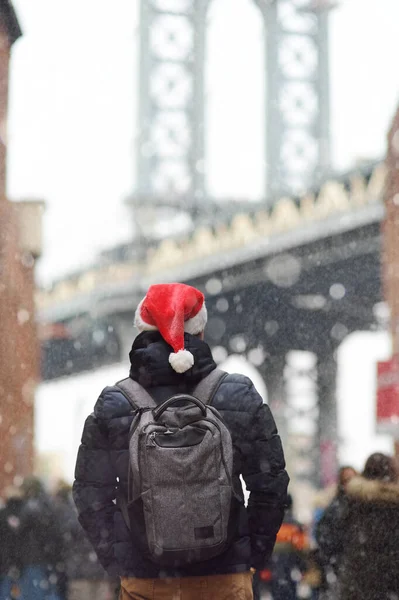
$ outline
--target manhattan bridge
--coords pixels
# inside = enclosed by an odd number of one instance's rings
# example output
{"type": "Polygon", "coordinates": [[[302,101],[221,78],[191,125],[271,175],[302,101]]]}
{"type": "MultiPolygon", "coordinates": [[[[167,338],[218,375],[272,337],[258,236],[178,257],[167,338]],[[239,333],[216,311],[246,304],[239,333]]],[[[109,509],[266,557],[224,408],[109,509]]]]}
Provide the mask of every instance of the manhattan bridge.
{"type": "Polygon", "coordinates": [[[135,233],[131,242],[103,252],[95,265],[54,283],[52,288],[38,292],[39,319],[42,325],[42,374],[46,381],[124,361],[133,339],[132,320],[137,305],[151,283],[182,281],[204,290],[209,315],[206,337],[220,363],[230,354],[239,354],[255,366],[266,383],[268,399],[285,442],[292,478],[318,485],[326,483],[328,476],[321,467],[328,461],[334,473],[337,440],[336,400],[337,349],[350,332],[377,328],[377,309],[382,300],[380,264],[385,166],[381,163],[364,164],[355,171],[335,176],[330,169],[328,24],[333,3],[327,0],[254,0],[264,26],[265,85],[264,130],[265,186],[261,202],[242,198],[212,198],[207,189],[206,173],[205,82],[208,0],[142,0],[140,18],[139,103],[137,151],[137,182],[129,200],[135,233]],[[184,231],[162,236],[152,235],[154,213],[166,221],[177,214],[186,224],[184,231]],[[290,380],[306,380],[308,392],[295,402],[290,393],[290,380]],[[293,351],[311,353],[312,360],[300,368],[289,359],[293,351]],[[292,427],[294,420],[306,422],[304,429],[292,427]]]}

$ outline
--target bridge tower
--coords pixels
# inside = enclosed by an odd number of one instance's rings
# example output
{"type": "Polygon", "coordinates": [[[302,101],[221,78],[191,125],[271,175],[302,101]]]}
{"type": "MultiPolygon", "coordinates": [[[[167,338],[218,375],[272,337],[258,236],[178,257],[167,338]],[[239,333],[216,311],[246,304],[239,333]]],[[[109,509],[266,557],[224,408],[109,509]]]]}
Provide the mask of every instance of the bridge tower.
{"type": "MultiPolygon", "coordinates": [[[[137,184],[132,200],[136,218],[143,208],[173,207],[190,212],[194,223],[216,203],[209,197],[206,180],[204,75],[206,64],[207,15],[212,0],[141,0],[139,87],[139,131],[137,151],[137,184]]],[[[328,173],[330,161],[329,111],[328,21],[332,0],[253,0],[263,21],[266,80],[264,151],[266,170],[263,197],[266,208],[272,206],[275,200],[284,195],[299,195],[316,186],[328,173]]],[[[333,437],[335,443],[335,381],[329,380],[330,391],[322,384],[320,372],[319,416],[319,438],[315,440],[316,454],[333,437]],[[328,424],[328,430],[322,424],[328,424]]],[[[278,373],[268,369],[267,380],[271,384],[270,397],[280,397],[285,357],[275,357],[281,367],[278,373]]],[[[317,470],[307,477],[313,483],[319,484],[317,470]]],[[[277,419],[284,438],[284,419],[277,419]]],[[[334,367],[332,358],[327,365],[334,367]]]]}
{"type": "MultiPolygon", "coordinates": [[[[140,34],[139,119],[139,132],[137,152],[137,169],[136,204],[140,204],[140,200],[189,208],[204,206],[203,199],[208,199],[206,187],[206,157],[204,153],[204,72],[206,60],[207,11],[212,0],[141,0],[140,34]]],[[[330,0],[253,0],[258,7],[264,24],[264,43],[266,62],[266,127],[264,142],[267,170],[264,197],[269,205],[278,195],[304,192],[314,186],[326,172],[329,166],[328,19],[330,0]]]]}

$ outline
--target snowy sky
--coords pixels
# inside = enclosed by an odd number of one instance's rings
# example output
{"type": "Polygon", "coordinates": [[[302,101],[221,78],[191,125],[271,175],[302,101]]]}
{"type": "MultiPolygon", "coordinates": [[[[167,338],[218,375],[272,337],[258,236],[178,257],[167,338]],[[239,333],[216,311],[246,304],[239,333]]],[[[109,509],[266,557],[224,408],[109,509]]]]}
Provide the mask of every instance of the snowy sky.
{"type": "MultiPolygon", "coordinates": [[[[49,280],[75,268],[90,258],[98,249],[128,238],[130,231],[130,219],[122,200],[134,189],[137,92],[137,0],[114,0],[111,11],[109,0],[13,0],[25,35],[13,47],[9,120],[9,153],[8,190],[11,198],[43,198],[47,204],[45,219],[45,252],[39,266],[41,280],[49,280]]],[[[262,145],[263,124],[262,95],[262,29],[259,15],[252,0],[214,0],[209,15],[209,56],[206,81],[208,103],[207,142],[207,174],[209,190],[214,194],[259,197],[263,190],[262,145]]],[[[393,76],[397,71],[396,41],[399,37],[399,2],[395,0],[343,0],[331,17],[331,84],[333,161],[336,168],[346,168],[358,159],[379,157],[384,153],[385,133],[399,97],[399,79],[393,76]]]]}
{"type": "MultiPolygon", "coordinates": [[[[40,279],[45,281],[81,266],[100,249],[129,238],[130,218],[123,201],[134,188],[137,93],[137,0],[114,0],[110,11],[110,0],[13,0],[25,35],[13,47],[9,118],[8,190],[10,198],[41,198],[47,203],[44,225],[44,255],[39,264],[40,279]]],[[[209,189],[214,195],[261,196],[263,183],[262,158],[262,29],[257,11],[249,0],[215,0],[210,14],[209,47],[211,56],[207,72],[208,124],[207,139],[207,176],[209,189]]],[[[384,154],[386,131],[399,99],[396,44],[399,37],[399,0],[343,0],[331,17],[331,126],[333,161],[336,169],[347,169],[359,159],[380,157],[384,154]]],[[[342,443],[341,458],[360,467],[371,449],[389,449],[389,441],[374,436],[373,408],[375,360],[389,354],[388,341],[372,334],[358,334],[364,337],[348,339],[341,352],[339,403],[342,443]]],[[[71,473],[77,439],[74,424],[90,410],[103,381],[90,379],[76,391],[69,425],[73,433],[66,468],[71,473]]],[[[38,439],[50,452],[53,444],[64,437],[55,435],[53,440],[39,434],[55,409],[54,398],[62,399],[61,394],[51,394],[38,400],[38,439]]],[[[104,384],[110,384],[106,370],[103,374],[104,384]]]]}

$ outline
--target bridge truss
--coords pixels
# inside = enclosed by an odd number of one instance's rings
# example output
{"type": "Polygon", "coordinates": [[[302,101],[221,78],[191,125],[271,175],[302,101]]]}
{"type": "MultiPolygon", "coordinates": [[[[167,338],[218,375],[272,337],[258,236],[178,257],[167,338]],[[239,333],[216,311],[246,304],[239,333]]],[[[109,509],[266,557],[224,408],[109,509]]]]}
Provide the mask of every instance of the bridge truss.
{"type": "MultiPolygon", "coordinates": [[[[211,0],[141,0],[140,43],[140,92],[139,125],[140,129],[137,152],[137,196],[177,206],[204,206],[204,198],[209,201],[206,186],[204,73],[207,59],[206,52],[207,16],[211,0]]],[[[267,169],[264,196],[270,202],[279,195],[286,193],[302,193],[311,187],[324,176],[329,166],[328,33],[328,3],[309,0],[254,0],[260,12],[264,27],[264,45],[266,61],[266,127],[264,142],[267,169]]]]}

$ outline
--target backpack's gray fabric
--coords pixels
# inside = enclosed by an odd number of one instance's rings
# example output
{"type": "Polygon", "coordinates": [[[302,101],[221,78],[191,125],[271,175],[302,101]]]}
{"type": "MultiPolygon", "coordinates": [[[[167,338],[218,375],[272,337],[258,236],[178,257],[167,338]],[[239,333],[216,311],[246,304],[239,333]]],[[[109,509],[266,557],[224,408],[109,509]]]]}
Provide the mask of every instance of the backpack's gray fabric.
{"type": "Polygon", "coordinates": [[[208,559],[222,552],[226,548],[232,493],[233,450],[230,433],[216,410],[208,405],[225,374],[216,369],[195,388],[192,394],[180,394],[171,398],[154,408],[154,402],[143,388],[131,380],[135,389],[126,380],[117,384],[133,404],[139,408],[131,426],[129,448],[130,470],[128,501],[127,506],[132,531],[139,532],[133,521],[143,519],[145,527],[145,544],[152,560],[162,565],[180,566],[208,559]]]}
{"type": "Polygon", "coordinates": [[[192,395],[203,402],[204,404],[211,405],[214,396],[222,380],[226,377],[227,373],[221,370],[216,368],[207,376],[201,380],[192,393],[192,395]]]}
{"type": "Polygon", "coordinates": [[[142,409],[150,407],[155,407],[156,403],[146,390],[137,382],[129,377],[115,383],[116,387],[120,388],[134,409],[136,410],[141,408],[142,409]]]}

